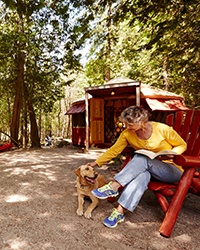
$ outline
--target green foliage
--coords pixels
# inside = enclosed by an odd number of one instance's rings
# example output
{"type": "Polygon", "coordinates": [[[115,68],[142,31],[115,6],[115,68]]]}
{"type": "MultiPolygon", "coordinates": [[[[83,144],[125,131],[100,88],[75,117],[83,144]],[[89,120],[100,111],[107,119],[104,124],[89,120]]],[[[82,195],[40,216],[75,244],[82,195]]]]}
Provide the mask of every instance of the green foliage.
{"type": "Polygon", "coordinates": [[[91,86],[96,86],[104,84],[105,74],[105,61],[101,59],[97,58],[99,59],[92,59],[86,64],[85,68],[85,72],[84,72],[87,79],[88,85],[91,86]]]}
{"type": "MultiPolygon", "coordinates": [[[[2,119],[0,125],[9,127],[13,109],[14,100],[16,93],[16,80],[18,75],[20,54],[24,56],[23,75],[24,92],[20,94],[23,99],[23,110],[25,110],[26,101],[31,100],[38,120],[44,117],[48,128],[52,125],[51,118],[57,119],[60,113],[60,103],[67,95],[66,108],[70,105],[74,98],[81,96],[84,92],[84,87],[104,84],[109,70],[111,78],[124,76],[166,89],[185,96],[186,104],[191,107],[200,107],[199,80],[199,56],[200,34],[199,16],[200,6],[198,0],[179,0],[175,1],[139,0],[129,1],[119,0],[115,1],[101,0],[92,1],[84,0],[65,0],[61,1],[47,0],[24,0],[20,1],[8,0],[2,0],[0,14],[0,89],[1,93],[0,108],[2,119]],[[80,65],[81,51],[87,43],[90,47],[88,59],[84,66],[80,65]]],[[[39,124],[45,129],[45,124],[39,124]]]]}
{"type": "MultiPolygon", "coordinates": [[[[199,31],[199,16],[200,6],[197,0],[184,1],[186,0],[170,1],[145,0],[125,1],[124,0],[112,2],[111,9],[111,26],[109,30],[106,27],[104,20],[106,20],[105,12],[101,12],[101,18],[97,19],[97,24],[93,30],[96,36],[93,45],[92,60],[87,65],[87,77],[94,78],[96,64],[102,65],[105,60],[104,56],[106,48],[106,32],[109,32],[111,39],[111,44],[110,65],[112,78],[120,75],[125,76],[166,89],[185,96],[187,104],[191,107],[200,107],[200,101],[199,96],[196,91],[199,87],[199,48],[200,42],[199,31]]],[[[107,6],[108,1],[100,1],[99,8],[107,6]]],[[[105,78],[103,70],[100,77],[98,73],[99,84],[105,78]]]]}
{"type": "MultiPolygon", "coordinates": [[[[1,92],[5,97],[0,104],[0,110],[7,106],[12,108],[14,101],[16,88],[17,68],[19,65],[19,52],[23,55],[25,59],[23,74],[22,78],[24,86],[24,92],[22,91],[21,96],[24,100],[23,105],[26,105],[25,99],[32,103],[38,118],[42,114],[51,113],[56,102],[64,97],[64,86],[71,84],[71,81],[63,82],[60,77],[61,74],[66,74],[66,70],[77,69],[80,67],[79,56],[75,55],[74,51],[80,44],[77,46],[74,40],[77,36],[72,33],[74,24],[69,21],[69,1],[64,1],[60,2],[54,1],[3,1],[0,13],[0,25],[1,29],[0,34],[0,70],[1,92]],[[64,45],[68,43],[73,45],[69,47],[64,45]]],[[[9,117],[5,115],[4,119],[8,124],[12,110],[10,110],[9,117]]],[[[24,106],[23,110],[27,110],[24,106]]]]}

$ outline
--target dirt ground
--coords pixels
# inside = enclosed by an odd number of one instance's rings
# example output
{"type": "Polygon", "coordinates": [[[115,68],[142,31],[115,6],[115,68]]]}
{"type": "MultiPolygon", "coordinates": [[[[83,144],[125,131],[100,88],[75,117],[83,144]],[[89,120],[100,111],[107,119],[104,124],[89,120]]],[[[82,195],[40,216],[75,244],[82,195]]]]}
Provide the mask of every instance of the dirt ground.
{"type": "MultiPolygon", "coordinates": [[[[77,204],[77,197],[75,185],[76,178],[74,171],[77,167],[88,162],[96,159],[104,150],[96,149],[90,150],[89,153],[85,153],[79,148],[69,145],[62,148],[44,148],[40,150],[25,150],[19,149],[0,153],[0,240],[0,250],[90,250],[94,249],[99,250],[139,250],[143,249],[148,250],[196,250],[200,249],[200,197],[192,195],[188,195],[177,221],[171,237],[167,238],[160,236],[158,230],[163,217],[163,213],[153,193],[149,191],[146,192],[137,208],[133,213],[127,212],[125,222],[120,224],[114,229],[106,228],[102,223],[103,219],[110,214],[112,208],[116,206],[117,202],[111,204],[106,200],[100,200],[100,204],[93,212],[91,219],[80,217],[76,214],[77,204]]],[[[109,181],[119,169],[119,164],[103,165],[98,171],[107,176],[109,181]]],[[[90,201],[86,200],[86,207],[90,201]]]]}

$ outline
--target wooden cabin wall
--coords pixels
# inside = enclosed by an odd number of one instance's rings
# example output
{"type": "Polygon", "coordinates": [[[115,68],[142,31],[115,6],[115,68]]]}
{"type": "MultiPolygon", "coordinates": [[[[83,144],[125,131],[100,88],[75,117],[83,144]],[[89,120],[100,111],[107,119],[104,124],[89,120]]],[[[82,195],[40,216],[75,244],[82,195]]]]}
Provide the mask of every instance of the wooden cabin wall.
{"type": "Polygon", "coordinates": [[[100,144],[104,143],[104,105],[104,100],[102,99],[97,98],[93,98],[91,99],[90,100],[90,121],[89,125],[90,129],[90,143],[91,145],[100,144]]]}
{"type": "MultiPolygon", "coordinates": [[[[94,99],[94,105],[90,104],[90,113],[94,113],[93,114],[92,120],[90,116],[90,137],[94,141],[97,143],[89,143],[94,145],[101,144],[113,144],[119,136],[124,129],[119,119],[122,111],[126,108],[130,106],[135,105],[135,99],[117,98],[119,99],[113,99],[106,100],[100,99],[94,99]],[[104,141],[100,140],[102,136],[103,135],[104,141]],[[104,127],[100,126],[103,122],[104,127]],[[102,108],[102,102],[103,104],[103,111],[102,108]],[[91,105],[93,110],[91,111],[91,105]],[[100,132],[96,131],[99,130],[100,132]]],[[[72,115],[72,145],[82,146],[86,146],[86,129],[85,116],[85,112],[80,113],[72,115]]],[[[150,120],[155,121],[161,122],[165,123],[167,115],[172,113],[175,111],[151,111],[145,100],[146,99],[141,99],[141,106],[149,111],[150,115],[150,120]]]]}
{"type": "Polygon", "coordinates": [[[74,145],[81,146],[85,146],[86,140],[86,133],[85,126],[86,128],[85,116],[85,112],[81,112],[83,113],[73,114],[72,117],[72,144],[74,145]]]}

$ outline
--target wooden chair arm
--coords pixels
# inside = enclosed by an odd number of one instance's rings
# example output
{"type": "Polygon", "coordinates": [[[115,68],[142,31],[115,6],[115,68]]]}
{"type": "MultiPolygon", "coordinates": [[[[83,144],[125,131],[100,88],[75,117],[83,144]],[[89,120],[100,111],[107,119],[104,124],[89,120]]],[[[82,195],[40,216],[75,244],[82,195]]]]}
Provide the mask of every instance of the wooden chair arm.
{"type": "Polygon", "coordinates": [[[200,157],[196,156],[192,156],[180,155],[176,155],[173,160],[176,164],[181,166],[185,169],[189,167],[200,168],[200,157]]]}

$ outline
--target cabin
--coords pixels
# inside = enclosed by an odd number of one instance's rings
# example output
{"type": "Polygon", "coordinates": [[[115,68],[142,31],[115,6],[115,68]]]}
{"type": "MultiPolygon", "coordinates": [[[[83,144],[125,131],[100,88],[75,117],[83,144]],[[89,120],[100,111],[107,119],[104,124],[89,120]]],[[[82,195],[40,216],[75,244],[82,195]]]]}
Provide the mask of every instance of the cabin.
{"type": "Polygon", "coordinates": [[[99,147],[108,147],[112,145],[124,128],[119,118],[122,111],[127,107],[133,105],[141,106],[148,110],[151,114],[150,120],[165,122],[165,119],[168,114],[180,110],[185,110],[189,109],[184,104],[184,100],[182,96],[174,94],[174,93],[150,86],[128,78],[119,78],[115,78],[107,82],[103,85],[85,88],[85,98],[75,101],[65,114],[66,115],[72,115],[72,143],[73,145],[86,147],[86,149],[90,146],[95,145],[99,147]]]}

